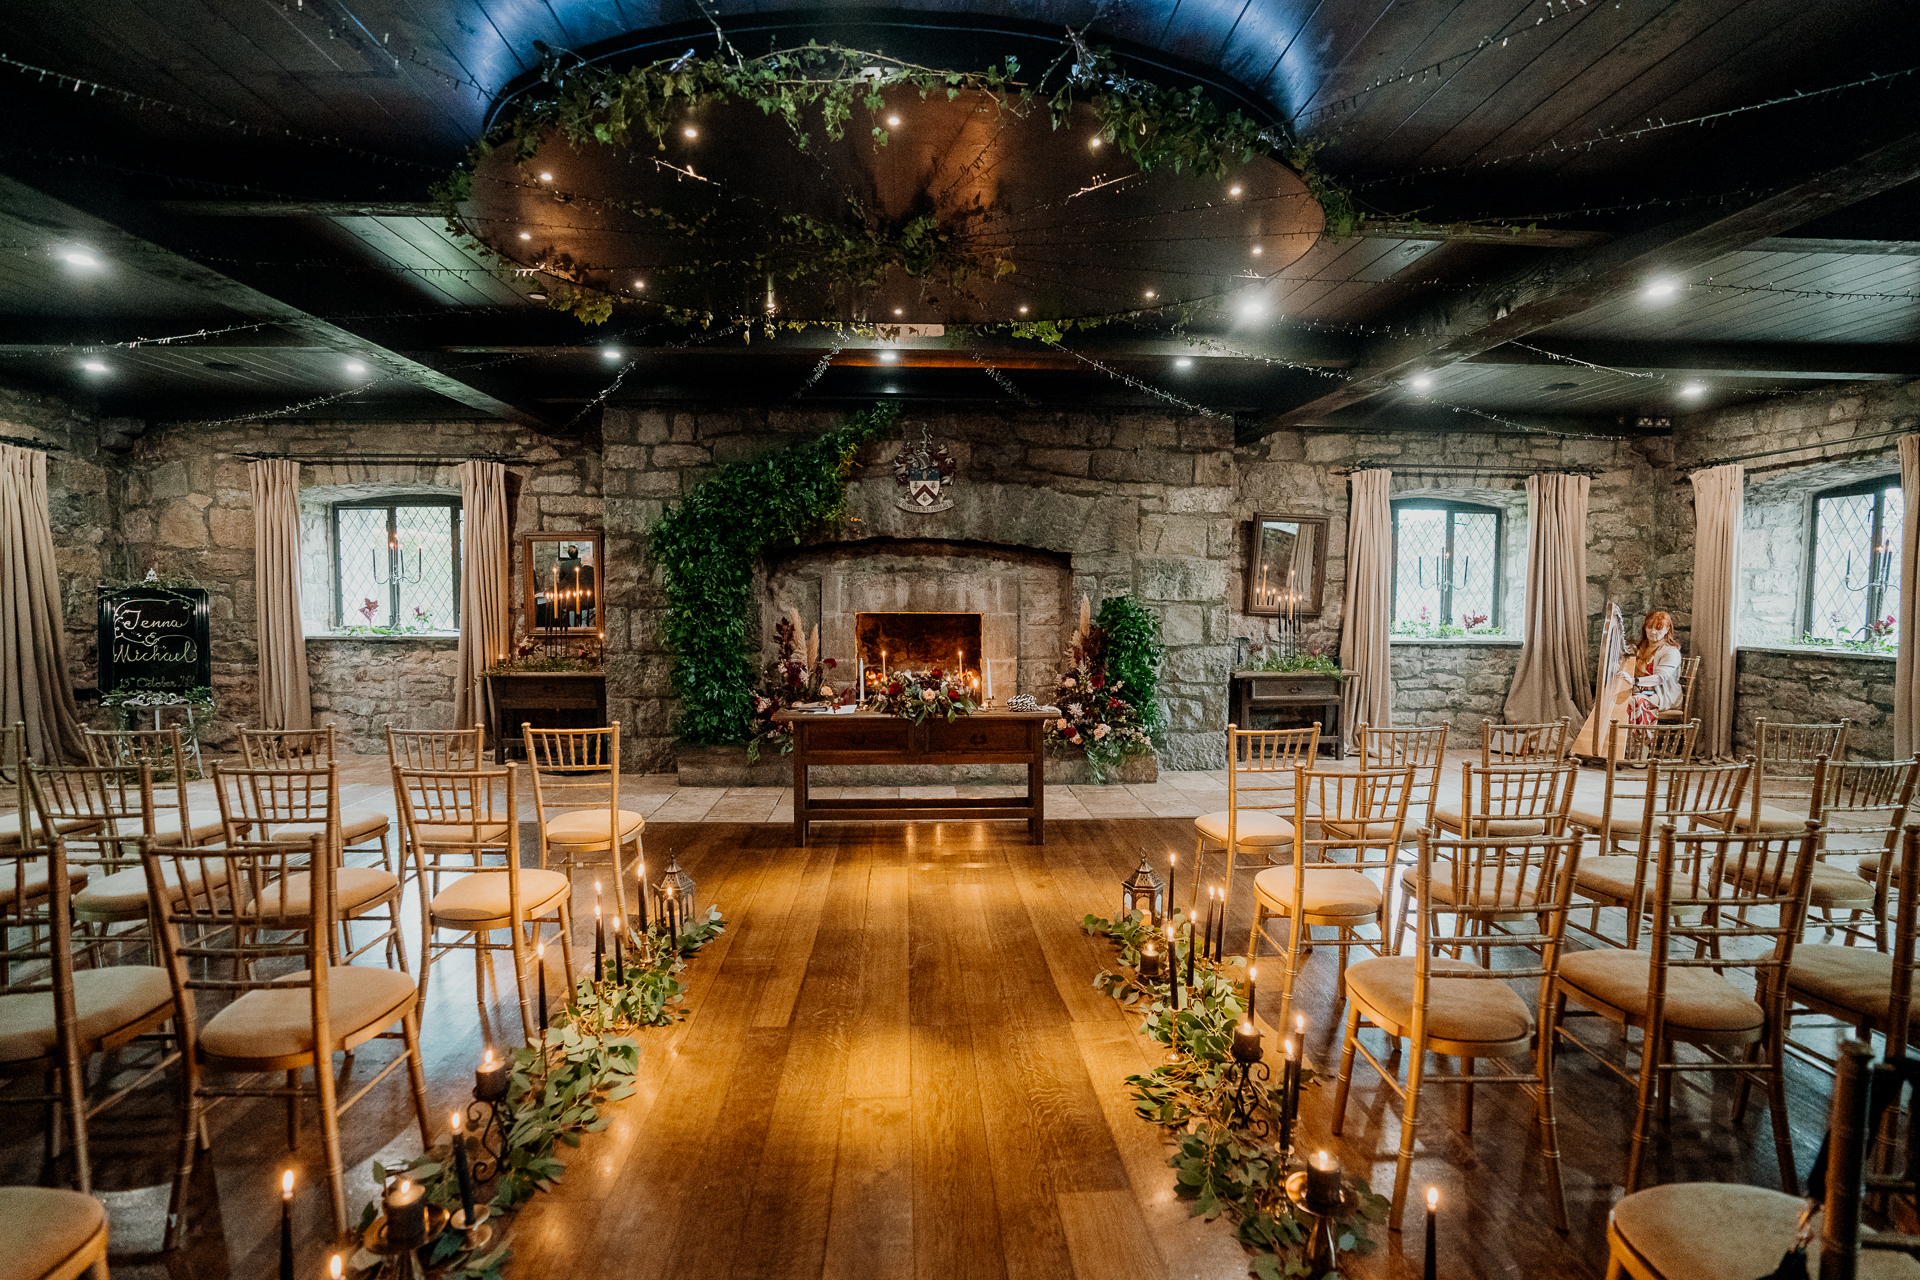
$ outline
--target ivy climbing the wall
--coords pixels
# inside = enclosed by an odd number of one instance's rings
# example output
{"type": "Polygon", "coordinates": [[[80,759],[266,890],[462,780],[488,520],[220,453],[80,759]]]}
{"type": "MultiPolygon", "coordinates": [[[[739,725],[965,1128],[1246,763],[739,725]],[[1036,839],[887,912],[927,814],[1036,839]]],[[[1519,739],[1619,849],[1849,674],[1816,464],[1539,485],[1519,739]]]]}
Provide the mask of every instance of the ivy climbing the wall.
{"type": "Polygon", "coordinates": [[[707,744],[743,742],[752,734],[752,696],[757,673],[746,643],[755,562],[769,546],[798,544],[812,529],[845,516],[845,484],[858,449],[892,430],[899,409],[883,402],[859,414],[843,426],[810,441],[721,468],[666,511],[651,530],[651,555],[663,568],[668,605],[664,626],[666,642],[675,656],[671,687],[680,700],[679,735],[688,742],[707,744]]]}

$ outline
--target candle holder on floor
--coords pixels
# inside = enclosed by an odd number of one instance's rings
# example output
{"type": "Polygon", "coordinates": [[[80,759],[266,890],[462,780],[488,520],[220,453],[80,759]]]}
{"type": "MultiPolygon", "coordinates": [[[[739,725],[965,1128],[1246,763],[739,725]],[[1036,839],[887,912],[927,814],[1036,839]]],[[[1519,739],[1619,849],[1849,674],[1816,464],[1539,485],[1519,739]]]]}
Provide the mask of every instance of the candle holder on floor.
{"type": "Polygon", "coordinates": [[[464,1209],[454,1211],[449,1220],[449,1228],[465,1233],[466,1245],[469,1250],[477,1249],[489,1243],[493,1233],[488,1223],[491,1213],[490,1205],[476,1206],[474,1220],[470,1225],[467,1221],[464,1209]]]}
{"type": "MultiPolygon", "coordinates": [[[[497,1177],[502,1168],[507,1150],[506,1134],[502,1125],[496,1100],[477,1096],[466,1108],[466,1131],[475,1144],[471,1157],[471,1175],[476,1182],[490,1182],[497,1177]]],[[[462,1139],[456,1134],[455,1141],[462,1139]]]]}
{"type": "Polygon", "coordinates": [[[387,1238],[387,1219],[384,1214],[375,1218],[362,1235],[360,1250],[353,1259],[353,1269],[357,1272],[378,1268],[374,1278],[390,1275],[406,1280],[422,1280],[424,1273],[419,1257],[420,1252],[433,1244],[449,1223],[448,1211],[428,1204],[425,1238],[414,1244],[391,1244],[387,1238]]]}
{"type": "Polygon", "coordinates": [[[1272,1076],[1266,1063],[1258,1058],[1243,1060],[1237,1051],[1233,1060],[1226,1064],[1223,1077],[1230,1091],[1230,1129],[1263,1139],[1269,1137],[1272,1131],[1266,1095],[1266,1083],[1272,1076]]]}
{"type": "Polygon", "coordinates": [[[1294,1209],[1308,1223],[1309,1266],[1311,1274],[1320,1275],[1337,1269],[1339,1253],[1337,1218],[1358,1208],[1359,1198],[1352,1189],[1343,1185],[1340,1189],[1340,1199],[1337,1209],[1321,1210],[1310,1203],[1308,1192],[1309,1170],[1302,1170],[1289,1175],[1285,1181],[1285,1191],[1294,1209]]]}

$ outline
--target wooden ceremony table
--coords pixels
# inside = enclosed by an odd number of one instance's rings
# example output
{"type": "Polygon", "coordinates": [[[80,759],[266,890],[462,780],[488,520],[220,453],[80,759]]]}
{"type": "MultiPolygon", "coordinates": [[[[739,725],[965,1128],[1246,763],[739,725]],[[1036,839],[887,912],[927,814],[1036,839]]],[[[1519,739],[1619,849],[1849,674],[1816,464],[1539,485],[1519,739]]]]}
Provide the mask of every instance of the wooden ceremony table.
{"type": "Polygon", "coordinates": [[[937,716],[919,724],[894,715],[869,712],[837,714],[782,710],[773,719],[793,725],[794,835],[796,844],[806,846],[810,822],[912,819],[1016,819],[1026,821],[1031,844],[1045,844],[1043,722],[1058,716],[1058,711],[987,711],[959,717],[950,722],[937,716]],[[809,796],[808,768],[832,765],[957,765],[992,763],[1026,764],[1029,782],[1025,797],[944,797],[881,799],[818,799],[809,796]]]}

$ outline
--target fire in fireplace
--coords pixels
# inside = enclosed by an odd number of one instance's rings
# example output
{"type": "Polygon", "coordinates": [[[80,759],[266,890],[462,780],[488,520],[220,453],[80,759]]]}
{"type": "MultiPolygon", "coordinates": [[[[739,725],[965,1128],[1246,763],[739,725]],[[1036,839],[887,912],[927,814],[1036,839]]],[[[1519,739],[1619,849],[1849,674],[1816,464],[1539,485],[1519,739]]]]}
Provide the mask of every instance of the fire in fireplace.
{"type": "Polygon", "coordinates": [[[976,674],[981,668],[981,615],[977,613],[890,612],[855,614],[856,653],[870,688],[879,680],[881,671],[942,669],[976,674]]]}

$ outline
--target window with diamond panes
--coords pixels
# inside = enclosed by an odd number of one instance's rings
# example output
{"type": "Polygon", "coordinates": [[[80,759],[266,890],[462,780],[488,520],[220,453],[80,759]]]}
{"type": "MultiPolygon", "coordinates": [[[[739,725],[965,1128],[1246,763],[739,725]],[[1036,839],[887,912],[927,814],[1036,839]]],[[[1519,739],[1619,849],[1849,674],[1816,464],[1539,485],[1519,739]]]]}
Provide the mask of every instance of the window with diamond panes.
{"type": "Polygon", "coordinates": [[[1900,536],[1903,520],[1903,495],[1897,475],[1814,495],[1805,633],[1815,644],[1878,641],[1890,650],[1894,645],[1892,619],[1897,619],[1900,606],[1900,536]]]}
{"type": "Polygon", "coordinates": [[[1435,628],[1445,625],[1465,630],[1498,628],[1498,576],[1502,515],[1495,509],[1459,503],[1415,500],[1393,504],[1395,561],[1393,621],[1396,626],[1435,628]]]}
{"type": "Polygon", "coordinates": [[[335,504],[332,509],[336,625],[381,627],[402,631],[457,632],[460,564],[460,507],[458,501],[442,498],[390,499],[335,504]]]}

